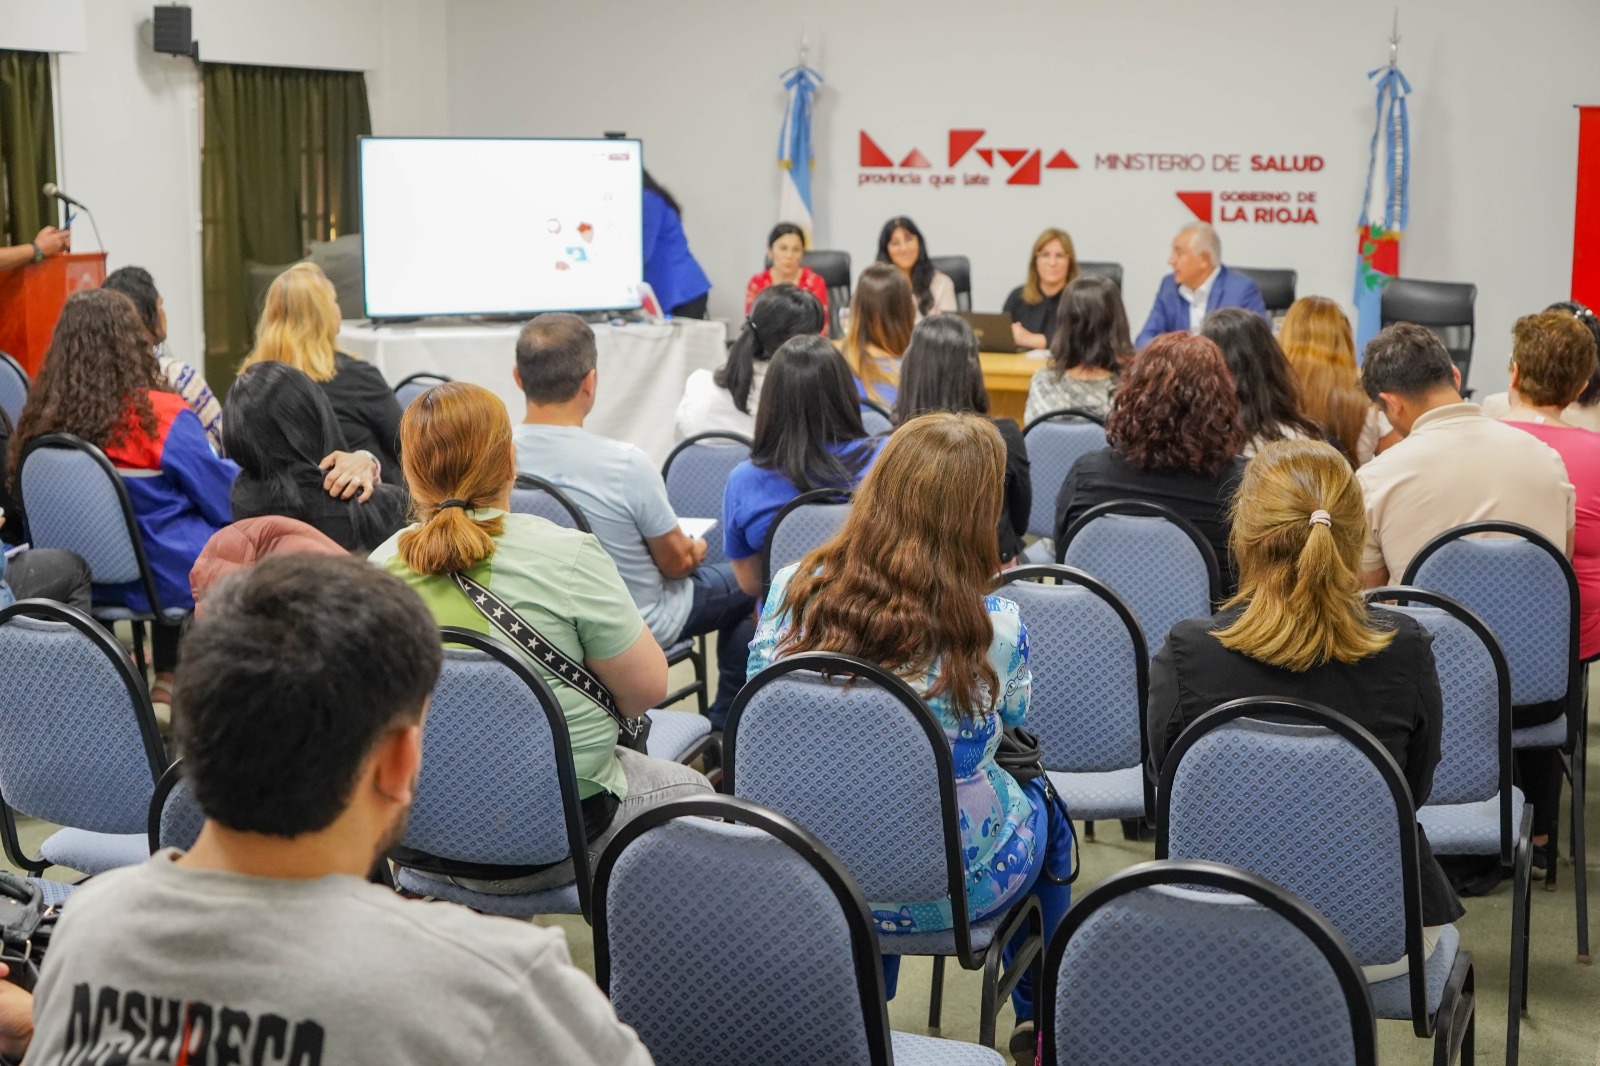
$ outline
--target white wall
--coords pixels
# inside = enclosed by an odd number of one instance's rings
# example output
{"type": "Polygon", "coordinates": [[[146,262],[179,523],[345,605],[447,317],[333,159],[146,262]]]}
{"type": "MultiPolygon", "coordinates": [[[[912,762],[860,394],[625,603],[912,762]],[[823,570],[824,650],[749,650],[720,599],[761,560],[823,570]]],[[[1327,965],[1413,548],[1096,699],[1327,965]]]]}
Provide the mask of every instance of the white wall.
{"type": "MultiPolygon", "coordinates": [[[[644,2],[528,5],[517,0],[455,0],[449,23],[449,116],[454,134],[588,135],[619,128],[644,138],[650,170],[682,200],[692,246],[714,280],[713,314],[735,315],[778,203],[774,150],[784,101],[777,74],[792,63],[803,27],[826,85],[819,103],[815,181],[818,245],[849,250],[858,269],[871,259],[881,221],[898,212],[916,217],[934,253],[966,253],[973,261],[975,306],[994,310],[1022,276],[1031,240],[1047,224],[1069,229],[1083,258],[1121,260],[1134,330],[1148,311],[1173,231],[1192,216],[1172,194],[1188,189],[1315,191],[1318,225],[1220,225],[1227,259],[1237,264],[1298,268],[1301,292],[1351,299],[1356,222],[1372,124],[1373,93],[1364,73],[1386,61],[1393,0],[1266,6],[1246,0],[1093,5],[1079,0],[1016,0],[988,8],[960,0],[866,3],[836,0],[758,11],[734,0],[698,0],[666,10],[644,2]],[[858,186],[857,135],[867,129],[896,160],[917,146],[945,174],[948,129],[987,127],[986,146],[1066,148],[1081,168],[1046,172],[1037,187],[858,186]],[[1096,153],[1146,151],[1259,154],[1321,154],[1326,168],[1314,176],[1123,173],[1094,169],[1096,153]]],[[[1411,0],[1401,5],[1401,66],[1414,84],[1413,210],[1401,257],[1406,275],[1477,282],[1480,292],[1474,382],[1481,388],[1501,386],[1510,324],[1517,315],[1566,296],[1570,273],[1577,102],[1600,102],[1600,75],[1589,44],[1600,34],[1600,5],[1588,0],[1411,0]]],[[[970,156],[954,172],[986,171],[970,156]]]]}

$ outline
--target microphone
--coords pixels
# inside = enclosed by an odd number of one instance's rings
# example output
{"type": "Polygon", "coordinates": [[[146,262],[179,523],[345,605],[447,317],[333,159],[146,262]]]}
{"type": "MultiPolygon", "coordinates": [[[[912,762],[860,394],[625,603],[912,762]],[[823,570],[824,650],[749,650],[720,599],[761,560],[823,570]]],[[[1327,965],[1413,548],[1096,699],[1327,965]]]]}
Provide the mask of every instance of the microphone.
{"type": "Polygon", "coordinates": [[[70,196],[63,191],[53,182],[46,182],[42,188],[42,192],[45,196],[57,199],[67,204],[87,211],[87,207],[81,202],[70,196]]]}

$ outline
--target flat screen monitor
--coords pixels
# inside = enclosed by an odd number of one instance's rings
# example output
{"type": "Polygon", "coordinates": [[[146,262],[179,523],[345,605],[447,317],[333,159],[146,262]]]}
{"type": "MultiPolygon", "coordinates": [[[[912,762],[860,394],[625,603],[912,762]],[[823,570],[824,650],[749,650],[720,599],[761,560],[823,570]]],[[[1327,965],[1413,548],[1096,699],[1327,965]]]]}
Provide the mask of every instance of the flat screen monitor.
{"type": "Polygon", "coordinates": [[[639,289],[643,276],[641,142],[613,139],[429,138],[364,137],[359,144],[365,309],[370,318],[632,309],[640,306],[639,289]]]}

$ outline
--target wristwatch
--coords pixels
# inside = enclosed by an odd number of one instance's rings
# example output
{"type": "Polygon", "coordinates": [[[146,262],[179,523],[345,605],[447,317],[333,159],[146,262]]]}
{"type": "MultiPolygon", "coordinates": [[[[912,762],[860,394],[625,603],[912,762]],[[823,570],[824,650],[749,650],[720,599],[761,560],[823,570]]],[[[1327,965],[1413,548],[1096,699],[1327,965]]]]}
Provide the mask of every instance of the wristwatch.
{"type": "Polygon", "coordinates": [[[42,261],[46,258],[46,254],[36,240],[30,243],[33,249],[33,262],[37,263],[42,261]]]}

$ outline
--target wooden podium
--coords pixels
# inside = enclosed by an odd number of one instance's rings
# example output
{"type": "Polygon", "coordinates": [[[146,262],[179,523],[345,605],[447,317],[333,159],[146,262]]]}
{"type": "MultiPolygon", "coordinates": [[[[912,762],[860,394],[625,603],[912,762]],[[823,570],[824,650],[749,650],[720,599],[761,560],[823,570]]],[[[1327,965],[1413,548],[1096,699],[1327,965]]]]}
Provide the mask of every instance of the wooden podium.
{"type": "Polygon", "coordinates": [[[43,361],[63,304],[70,295],[79,290],[99,287],[106,277],[106,254],[101,252],[63,254],[0,273],[0,349],[16,358],[31,377],[35,377],[43,361]]]}

